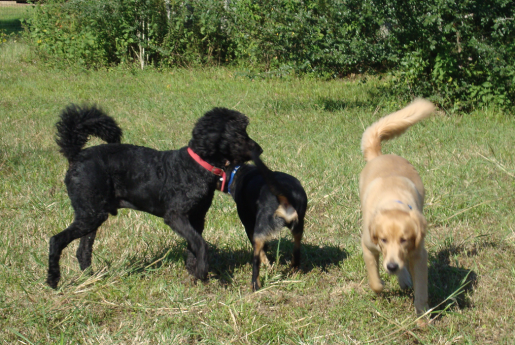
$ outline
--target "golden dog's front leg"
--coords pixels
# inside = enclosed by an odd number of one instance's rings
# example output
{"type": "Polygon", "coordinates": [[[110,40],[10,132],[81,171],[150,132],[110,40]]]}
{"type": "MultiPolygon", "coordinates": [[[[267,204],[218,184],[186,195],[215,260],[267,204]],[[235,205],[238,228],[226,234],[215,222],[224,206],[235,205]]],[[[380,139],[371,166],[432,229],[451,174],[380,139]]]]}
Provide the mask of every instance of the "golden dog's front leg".
{"type": "Polygon", "coordinates": [[[415,294],[414,302],[417,316],[419,316],[429,309],[428,304],[428,264],[427,262],[428,258],[427,251],[422,247],[409,261],[410,270],[413,280],[414,296],[415,294]]]}
{"type": "Polygon", "coordinates": [[[367,247],[363,241],[362,242],[363,256],[368,274],[369,284],[371,288],[374,292],[379,293],[383,290],[384,284],[380,278],[379,271],[379,252],[372,251],[367,247]]]}

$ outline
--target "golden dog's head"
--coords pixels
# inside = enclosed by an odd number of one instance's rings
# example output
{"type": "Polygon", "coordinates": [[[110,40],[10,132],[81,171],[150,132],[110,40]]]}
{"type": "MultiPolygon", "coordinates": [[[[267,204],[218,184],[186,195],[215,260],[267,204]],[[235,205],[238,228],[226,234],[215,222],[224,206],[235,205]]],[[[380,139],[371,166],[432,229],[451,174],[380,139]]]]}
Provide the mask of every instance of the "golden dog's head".
{"type": "Polygon", "coordinates": [[[372,241],[381,248],[383,255],[383,265],[387,272],[391,274],[396,273],[404,268],[409,255],[421,245],[426,234],[426,221],[423,215],[419,212],[415,210],[410,211],[394,210],[382,210],[376,214],[370,225],[370,233],[372,241]]]}

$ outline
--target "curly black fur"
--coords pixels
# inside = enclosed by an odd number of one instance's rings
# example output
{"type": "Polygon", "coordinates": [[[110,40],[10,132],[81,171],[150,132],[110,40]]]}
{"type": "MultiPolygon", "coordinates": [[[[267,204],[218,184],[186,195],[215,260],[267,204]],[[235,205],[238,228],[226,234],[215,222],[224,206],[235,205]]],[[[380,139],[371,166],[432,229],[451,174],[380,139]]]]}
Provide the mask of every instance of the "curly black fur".
{"type": "Polygon", "coordinates": [[[81,150],[88,140],[90,135],[96,136],[108,143],[120,143],[122,135],[122,131],[114,120],[108,116],[99,108],[95,106],[87,107],[81,107],[71,104],[62,111],[60,116],[61,120],[56,125],[57,129],[56,142],[60,148],[60,152],[71,162],[81,150]]]}
{"type": "MultiPolygon", "coordinates": [[[[230,193],[236,202],[238,214],[245,228],[248,237],[254,249],[253,263],[252,286],[254,290],[260,289],[259,274],[261,262],[269,262],[266,258],[266,243],[273,235],[278,233],[285,226],[290,229],[294,238],[294,245],[292,266],[297,268],[300,264],[300,246],[304,228],[304,219],[307,206],[307,196],[300,182],[294,177],[285,173],[271,171],[259,157],[262,151],[259,147],[251,151],[255,165],[242,164],[235,173],[233,179],[224,191],[230,193]]],[[[226,173],[230,176],[234,169],[240,163],[236,162],[226,167],[226,173]]]]}
{"type": "MultiPolygon", "coordinates": [[[[80,107],[72,105],[64,109],[57,125],[57,143],[70,164],[65,180],[71,203],[75,211],[75,217],[70,227],[50,238],[49,251],[49,265],[47,283],[55,289],[60,279],[59,261],[62,250],[73,240],[80,238],[80,244],[76,255],[82,271],[91,265],[92,249],[97,229],[111,214],[116,215],[119,208],[130,208],[147,212],[162,218],[175,232],[186,239],[188,244],[186,266],[189,272],[198,279],[206,279],[208,271],[207,245],[201,236],[204,228],[205,216],[211,204],[219,177],[199,165],[187,152],[187,147],[169,151],[157,151],[149,148],[119,143],[122,132],[114,120],[96,107],[80,107]],[[90,135],[98,136],[109,143],[82,149],[90,135]]],[[[189,147],[203,159],[215,167],[222,167],[235,161],[247,161],[251,159],[251,151],[259,146],[246,133],[248,119],[241,113],[223,108],[214,108],[199,119],[194,128],[189,147]]]]}

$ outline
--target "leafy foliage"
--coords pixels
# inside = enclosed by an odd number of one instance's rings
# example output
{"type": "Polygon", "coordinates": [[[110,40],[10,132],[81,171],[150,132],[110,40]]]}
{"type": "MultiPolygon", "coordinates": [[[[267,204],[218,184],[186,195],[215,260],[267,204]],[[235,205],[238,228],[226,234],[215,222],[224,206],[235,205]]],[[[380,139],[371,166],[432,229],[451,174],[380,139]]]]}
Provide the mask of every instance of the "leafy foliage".
{"type": "Polygon", "coordinates": [[[409,91],[410,96],[433,96],[434,100],[442,105],[457,108],[470,108],[475,104],[481,106],[492,104],[502,107],[512,106],[515,95],[515,2],[504,0],[497,0],[486,2],[468,0],[461,2],[446,0],[436,0],[421,2],[396,0],[387,2],[391,5],[388,15],[392,18],[394,34],[398,39],[398,53],[400,65],[394,81],[399,92],[409,91]]]}
{"type": "Polygon", "coordinates": [[[157,47],[161,42],[166,30],[166,19],[163,2],[159,0],[135,0],[109,1],[93,0],[89,1],[75,0],[68,1],[60,0],[47,0],[43,6],[36,6],[33,16],[28,20],[29,34],[39,53],[43,56],[55,62],[66,62],[83,64],[89,66],[110,65],[132,61],[134,57],[139,57],[146,62],[154,61],[157,57],[157,47]]]}
{"type": "Polygon", "coordinates": [[[515,96],[515,3],[509,0],[475,1],[428,0],[422,3],[414,0],[373,0],[364,2],[355,0],[122,0],[47,0],[44,6],[37,6],[28,26],[32,40],[41,55],[58,62],[80,63],[89,66],[113,65],[138,61],[142,68],[149,63],[158,66],[186,66],[212,64],[236,64],[251,70],[275,75],[304,74],[328,78],[345,76],[354,73],[389,71],[392,75],[387,91],[403,98],[418,96],[430,97],[442,106],[457,109],[493,104],[500,107],[512,107],[515,96]]]}

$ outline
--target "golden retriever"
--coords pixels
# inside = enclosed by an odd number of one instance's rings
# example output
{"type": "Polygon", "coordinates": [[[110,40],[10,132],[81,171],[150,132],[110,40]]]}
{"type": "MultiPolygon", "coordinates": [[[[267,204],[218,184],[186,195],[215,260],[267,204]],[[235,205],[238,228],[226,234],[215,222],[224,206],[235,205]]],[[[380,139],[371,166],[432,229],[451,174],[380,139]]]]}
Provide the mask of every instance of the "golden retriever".
{"type": "Polygon", "coordinates": [[[362,245],[364,259],[368,273],[370,287],[378,294],[383,290],[383,283],[379,275],[379,253],[383,253],[383,265],[387,272],[396,275],[401,288],[405,289],[413,285],[415,297],[414,302],[417,315],[421,315],[428,309],[427,268],[427,252],[423,245],[426,232],[426,221],[422,213],[425,191],[420,177],[415,168],[405,159],[394,154],[381,155],[381,141],[393,138],[401,134],[414,124],[429,116],[435,110],[432,102],[417,98],[413,103],[398,111],[382,118],[366,129],[362,138],[362,150],[367,164],[361,172],[359,186],[363,220],[362,245]]]}

